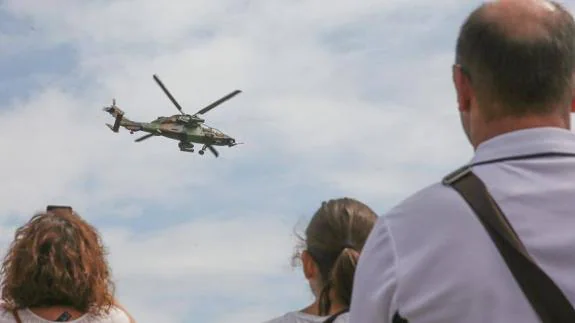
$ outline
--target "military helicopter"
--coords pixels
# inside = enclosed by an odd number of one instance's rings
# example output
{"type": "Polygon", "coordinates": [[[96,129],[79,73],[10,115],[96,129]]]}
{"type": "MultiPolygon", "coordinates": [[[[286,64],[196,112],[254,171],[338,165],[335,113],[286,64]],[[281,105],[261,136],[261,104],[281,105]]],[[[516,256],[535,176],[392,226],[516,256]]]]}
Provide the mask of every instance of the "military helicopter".
{"type": "Polygon", "coordinates": [[[232,147],[242,143],[236,143],[236,140],[217,129],[207,126],[204,119],[198,116],[204,114],[226,101],[239,94],[241,90],[236,90],[223,97],[200,110],[193,115],[185,114],[182,108],[167,89],[158,76],[154,74],[153,78],[167,96],[180,112],[180,115],[174,115],[167,117],[159,117],[151,122],[138,122],[130,120],[124,117],[124,112],[116,106],[116,100],[113,98],[112,105],[102,109],[115,117],[114,125],[106,124],[112,131],[117,133],[120,127],[127,129],[132,134],[138,131],[146,132],[147,134],[134,140],[140,142],[155,136],[161,136],[179,141],[179,149],[184,152],[194,152],[194,143],[204,145],[198,152],[202,156],[207,148],[217,157],[220,155],[214,146],[225,146],[232,147]]]}

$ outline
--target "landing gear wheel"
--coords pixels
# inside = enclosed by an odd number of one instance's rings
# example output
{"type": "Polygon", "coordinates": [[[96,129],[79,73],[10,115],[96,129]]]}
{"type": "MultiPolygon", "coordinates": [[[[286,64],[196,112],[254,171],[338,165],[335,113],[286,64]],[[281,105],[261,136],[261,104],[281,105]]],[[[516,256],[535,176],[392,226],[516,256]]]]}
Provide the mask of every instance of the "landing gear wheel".
{"type": "Polygon", "coordinates": [[[199,153],[200,155],[204,155],[204,150],[200,150],[199,153]]]}

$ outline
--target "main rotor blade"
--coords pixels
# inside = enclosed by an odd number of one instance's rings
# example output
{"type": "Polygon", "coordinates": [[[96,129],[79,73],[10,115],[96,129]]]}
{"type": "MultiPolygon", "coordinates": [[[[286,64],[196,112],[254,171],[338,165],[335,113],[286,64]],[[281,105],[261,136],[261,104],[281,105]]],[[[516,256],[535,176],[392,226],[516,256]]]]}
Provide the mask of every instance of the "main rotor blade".
{"type": "Polygon", "coordinates": [[[155,135],[153,134],[149,134],[145,135],[141,137],[136,139],[135,142],[140,142],[149,138],[155,135]]]}
{"type": "Polygon", "coordinates": [[[239,94],[240,92],[241,94],[241,90],[236,90],[218,100],[207,106],[201,110],[196,113],[197,114],[203,114],[207,112],[226,101],[239,94]]]}
{"type": "Polygon", "coordinates": [[[176,107],[180,112],[183,116],[184,114],[184,113],[181,106],[179,104],[167,89],[163,83],[159,78],[158,76],[154,74],[153,77],[157,84],[161,87],[164,92],[169,98],[171,101],[176,107]]]}
{"type": "Polygon", "coordinates": [[[216,149],[212,146],[211,145],[207,145],[207,148],[214,154],[216,158],[220,155],[219,154],[216,149]]]}

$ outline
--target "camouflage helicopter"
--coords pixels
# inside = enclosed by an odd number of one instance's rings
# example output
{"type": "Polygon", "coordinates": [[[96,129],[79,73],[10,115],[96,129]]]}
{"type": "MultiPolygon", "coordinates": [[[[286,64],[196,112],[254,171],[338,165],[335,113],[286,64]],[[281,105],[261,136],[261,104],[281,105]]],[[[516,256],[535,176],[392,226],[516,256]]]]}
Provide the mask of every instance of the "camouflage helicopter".
{"type": "Polygon", "coordinates": [[[180,115],[174,115],[167,117],[159,117],[151,122],[138,122],[130,120],[124,117],[124,112],[117,107],[114,99],[111,106],[104,107],[104,111],[112,115],[115,119],[114,125],[106,124],[113,132],[118,132],[120,127],[127,129],[132,134],[138,131],[146,132],[147,134],[135,140],[135,142],[140,142],[154,136],[161,136],[179,141],[178,145],[180,150],[186,152],[194,152],[194,143],[204,145],[198,152],[202,156],[207,148],[217,157],[220,155],[214,146],[225,146],[232,147],[239,144],[235,139],[214,128],[207,126],[204,119],[198,116],[204,114],[219,105],[242,92],[240,90],[236,90],[223,97],[200,110],[193,115],[185,114],[182,108],[167,89],[157,75],[153,75],[154,79],[175,106],[180,111],[180,115]]]}

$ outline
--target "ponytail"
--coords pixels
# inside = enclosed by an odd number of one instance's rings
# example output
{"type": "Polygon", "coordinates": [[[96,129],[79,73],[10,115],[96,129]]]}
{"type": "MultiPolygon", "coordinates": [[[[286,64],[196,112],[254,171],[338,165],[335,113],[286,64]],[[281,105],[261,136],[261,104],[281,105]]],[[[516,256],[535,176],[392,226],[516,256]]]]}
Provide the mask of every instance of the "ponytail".
{"type": "Polygon", "coordinates": [[[351,296],[352,294],[354,277],[357,264],[359,257],[359,252],[349,247],[343,249],[335,262],[332,270],[330,279],[337,299],[347,307],[349,307],[351,303],[351,296]]]}
{"type": "Polygon", "coordinates": [[[347,308],[350,306],[353,287],[353,283],[356,267],[359,257],[359,253],[353,247],[349,246],[343,248],[337,257],[332,262],[331,268],[325,266],[327,263],[321,262],[318,263],[322,277],[326,277],[328,279],[324,279],[324,285],[319,296],[319,311],[320,315],[328,315],[333,300],[330,300],[329,294],[333,289],[335,298],[347,308]]]}

